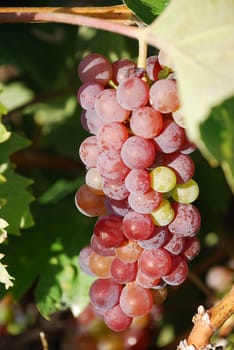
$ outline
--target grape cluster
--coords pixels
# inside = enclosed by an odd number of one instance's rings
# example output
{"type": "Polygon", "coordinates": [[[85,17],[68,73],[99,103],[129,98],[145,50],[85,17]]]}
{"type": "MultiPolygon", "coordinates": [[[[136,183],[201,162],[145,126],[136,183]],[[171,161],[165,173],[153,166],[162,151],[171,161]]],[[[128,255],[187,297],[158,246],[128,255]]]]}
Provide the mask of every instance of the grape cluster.
{"type": "Polygon", "coordinates": [[[198,209],[192,204],[197,198],[199,191],[197,183],[193,180],[194,164],[190,156],[196,147],[186,138],[184,117],[179,104],[175,74],[163,77],[165,70],[157,55],[147,58],[146,69],[138,68],[135,63],[127,59],[119,60],[111,64],[103,55],[93,53],[82,59],[78,67],[78,74],[82,84],[77,93],[78,102],[83,109],[81,120],[83,127],[91,134],[80,144],[79,155],[87,170],[84,184],[78,189],[75,198],[76,207],[84,214],[91,217],[98,216],[89,245],[82,249],[79,256],[79,262],[82,269],[88,274],[96,277],[90,288],[90,300],[96,311],[103,317],[106,324],[115,331],[122,331],[128,328],[134,318],[149,313],[155,301],[155,291],[162,290],[167,286],[177,286],[184,282],[188,273],[188,261],[194,258],[200,250],[200,243],[196,236],[199,230],[201,219],[198,209]]]}

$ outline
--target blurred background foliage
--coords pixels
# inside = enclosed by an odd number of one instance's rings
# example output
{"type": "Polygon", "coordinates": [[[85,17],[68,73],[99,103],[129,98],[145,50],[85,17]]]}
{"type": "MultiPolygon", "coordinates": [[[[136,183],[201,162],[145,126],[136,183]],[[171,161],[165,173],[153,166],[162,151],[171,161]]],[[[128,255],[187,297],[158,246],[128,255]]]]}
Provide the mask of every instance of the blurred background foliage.
{"type": "MultiPolygon", "coordinates": [[[[60,309],[65,311],[70,307],[86,301],[87,289],[85,282],[78,269],[77,260],[80,249],[89,242],[95,220],[83,216],[75,209],[74,196],[77,189],[84,181],[85,168],[79,159],[78,150],[81,142],[88,134],[81,128],[80,117],[81,110],[77,102],[76,93],[80,84],[77,74],[77,66],[80,59],[90,52],[98,52],[105,55],[112,61],[121,58],[129,58],[136,60],[138,52],[137,42],[119,35],[87,28],[58,24],[1,24],[0,31],[0,101],[6,106],[8,113],[2,120],[9,130],[22,137],[19,142],[19,149],[11,155],[11,160],[16,166],[16,172],[31,180],[27,184],[27,190],[31,196],[30,203],[32,218],[27,228],[23,228],[18,233],[10,228],[8,242],[0,249],[5,255],[4,261],[8,266],[9,273],[16,279],[9,293],[24,305],[20,310],[21,322],[18,321],[19,307],[10,301],[14,314],[5,318],[2,322],[8,323],[8,331],[16,336],[24,332],[36,322],[34,309],[32,313],[24,306],[35,302],[41,314],[47,317],[60,309]],[[25,146],[25,138],[30,141],[30,145],[25,146]]],[[[199,234],[202,246],[201,254],[190,264],[191,274],[187,282],[181,288],[170,290],[168,298],[163,307],[163,313],[157,328],[159,335],[152,348],[164,348],[191,327],[191,318],[199,304],[210,305],[216,294],[206,284],[206,272],[214,265],[233,266],[234,241],[233,236],[233,197],[220,168],[211,168],[197,150],[192,156],[196,166],[195,179],[200,187],[200,195],[196,203],[202,215],[202,228],[199,234]]],[[[99,6],[122,4],[122,1],[76,1],[68,2],[52,1],[10,1],[1,1],[1,6],[99,6]]],[[[60,345],[54,343],[48,349],[60,349],[60,345]]],[[[1,285],[0,294],[2,298],[7,294],[1,285]]],[[[150,47],[147,55],[155,55],[155,50],[150,47]]],[[[7,142],[16,142],[15,135],[7,142]]],[[[17,186],[11,190],[17,192],[17,186]]],[[[73,344],[69,349],[76,349],[73,344]]],[[[31,348],[26,346],[21,349],[31,348]]]]}

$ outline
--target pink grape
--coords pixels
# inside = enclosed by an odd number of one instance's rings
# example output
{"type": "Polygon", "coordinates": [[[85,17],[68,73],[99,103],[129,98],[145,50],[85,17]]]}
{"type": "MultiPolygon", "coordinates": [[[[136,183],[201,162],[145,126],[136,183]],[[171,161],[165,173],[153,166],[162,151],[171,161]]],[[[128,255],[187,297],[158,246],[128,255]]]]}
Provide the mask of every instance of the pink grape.
{"type": "Polygon", "coordinates": [[[173,169],[176,175],[178,185],[184,183],[188,181],[193,177],[194,173],[194,165],[193,161],[189,155],[183,154],[179,152],[175,152],[175,153],[165,155],[164,160],[164,165],[165,165],[173,169]]]}
{"type": "Polygon", "coordinates": [[[127,330],[131,324],[132,322],[132,317],[127,316],[122,310],[119,304],[118,304],[113,307],[109,309],[104,312],[104,321],[107,326],[114,331],[118,332],[127,330]]]}
{"type": "Polygon", "coordinates": [[[114,89],[109,88],[102,91],[96,96],[95,103],[95,110],[98,116],[102,121],[106,123],[113,122],[124,122],[128,117],[130,113],[129,111],[121,106],[117,100],[116,95],[116,90],[114,89]]]}
{"type": "Polygon", "coordinates": [[[177,91],[176,81],[173,79],[162,79],[153,83],[151,87],[149,92],[150,96],[150,102],[153,108],[157,110],[162,113],[169,113],[173,112],[179,108],[179,101],[177,91]]]}
{"type": "Polygon", "coordinates": [[[186,237],[185,245],[183,250],[183,254],[188,261],[192,260],[197,256],[200,251],[200,242],[198,238],[196,237],[186,237]]]}
{"type": "Polygon", "coordinates": [[[119,151],[104,151],[98,156],[96,164],[97,168],[97,169],[101,176],[103,176],[106,180],[113,181],[119,181],[123,180],[130,170],[124,163],[122,159],[119,151]]]}
{"type": "Polygon", "coordinates": [[[82,59],[79,64],[78,69],[78,73],[80,80],[84,83],[92,81],[105,85],[111,79],[112,73],[112,66],[110,62],[103,56],[99,54],[95,53],[91,53],[82,59]]]}
{"type": "Polygon", "coordinates": [[[100,127],[97,133],[97,143],[101,150],[121,150],[121,148],[123,144],[128,138],[128,131],[126,127],[121,123],[117,122],[111,122],[100,127]]]}
{"type": "Polygon", "coordinates": [[[153,234],[150,238],[143,240],[139,240],[138,243],[140,246],[146,250],[149,249],[161,248],[167,241],[169,236],[169,232],[167,226],[155,226],[153,234]]]}
{"type": "Polygon", "coordinates": [[[149,87],[147,83],[141,79],[136,77],[131,77],[133,78],[126,79],[121,81],[117,88],[117,99],[120,105],[124,108],[128,110],[133,110],[143,106],[147,103],[149,96],[149,87]]]}
{"type": "Polygon", "coordinates": [[[77,96],[78,101],[82,108],[86,110],[94,110],[95,103],[95,99],[96,97],[100,92],[104,90],[103,86],[100,84],[93,82],[89,82],[82,85],[81,86],[78,91],[77,96]]]}
{"type": "Polygon", "coordinates": [[[111,277],[111,265],[114,258],[113,256],[106,256],[100,255],[95,252],[92,252],[89,259],[89,266],[91,271],[96,277],[101,278],[107,278],[111,277]]]}
{"type": "Polygon", "coordinates": [[[111,264],[110,272],[111,274],[111,278],[116,282],[121,284],[125,284],[129,282],[134,281],[136,276],[137,270],[137,263],[135,262],[127,263],[129,262],[124,262],[117,257],[115,258],[114,258],[111,264]]]}
{"type": "Polygon", "coordinates": [[[118,200],[123,200],[127,198],[129,194],[129,192],[126,187],[124,182],[116,181],[110,181],[106,180],[104,181],[103,190],[104,193],[107,197],[118,200]]]}
{"type": "Polygon", "coordinates": [[[113,247],[106,247],[101,244],[98,240],[98,239],[95,234],[92,234],[90,241],[90,245],[93,251],[100,255],[105,256],[114,256],[115,254],[115,248],[113,247]]]}
{"type": "Polygon", "coordinates": [[[94,217],[98,216],[103,215],[106,213],[105,202],[105,196],[101,196],[96,194],[85,184],[83,184],[77,191],[75,195],[75,204],[78,210],[83,214],[87,216],[94,217]]]}
{"type": "Polygon", "coordinates": [[[162,280],[168,284],[168,285],[175,286],[181,285],[186,279],[188,275],[188,266],[185,260],[180,256],[173,256],[172,259],[172,265],[171,270],[169,274],[162,277],[162,280]]]}
{"type": "Polygon", "coordinates": [[[190,154],[196,150],[196,145],[194,143],[190,142],[186,136],[185,134],[185,138],[184,142],[180,148],[180,152],[184,154],[190,154]]]}
{"type": "Polygon", "coordinates": [[[122,228],[125,235],[129,240],[139,240],[146,239],[152,236],[152,235],[154,231],[154,224],[152,220],[150,215],[138,213],[133,211],[129,211],[123,219],[122,228]]]}
{"type": "Polygon", "coordinates": [[[86,138],[81,144],[79,150],[79,154],[81,161],[85,164],[87,168],[96,167],[96,163],[101,151],[100,150],[97,144],[97,139],[95,135],[94,135],[86,138]]]}
{"type": "Polygon", "coordinates": [[[133,317],[142,316],[148,313],[149,313],[152,308],[153,304],[153,296],[151,291],[142,287],[139,286],[135,283],[129,283],[122,289],[120,297],[120,306],[124,313],[126,313],[129,317],[133,317]]]}
{"type": "Polygon", "coordinates": [[[153,212],[158,209],[161,203],[163,198],[162,193],[157,192],[153,190],[151,190],[147,192],[142,194],[143,193],[138,194],[130,193],[128,199],[130,207],[135,211],[142,214],[149,214],[153,212]]]}
{"type": "Polygon", "coordinates": [[[151,179],[148,171],[144,169],[132,169],[127,175],[125,178],[125,185],[129,192],[137,194],[138,193],[145,193],[149,191],[151,187],[151,179]]]}
{"type": "Polygon", "coordinates": [[[170,252],[170,253],[174,255],[178,255],[183,251],[185,244],[185,239],[183,236],[179,235],[171,235],[169,239],[163,247],[165,249],[170,252]]]}
{"type": "Polygon", "coordinates": [[[161,280],[160,278],[156,278],[151,276],[149,276],[145,274],[140,270],[138,268],[138,271],[136,277],[136,283],[140,286],[144,288],[152,288],[158,285],[161,280]]]}
{"type": "Polygon", "coordinates": [[[105,200],[105,204],[108,214],[114,214],[118,216],[124,217],[130,209],[129,203],[128,202],[128,198],[127,198],[123,200],[116,200],[112,198],[106,197],[105,200]]]}
{"type": "Polygon", "coordinates": [[[137,66],[136,65],[134,62],[128,59],[120,59],[112,63],[112,78],[113,82],[117,85],[123,80],[132,76],[137,66]]]}
{"type": "Polygon", "coordinates": [[[119,284],[118,284],[111,279],[109,278],[105,278],[107,279],[96,279],[92,284],[90,288],[89,293],[90,300],[95,309],[100,310],[98,311],[103,312],[107,310],[118,304],[122,288],[123,287],[119,284]]]}
{"type": "Polygon", "coordinates": [[[98,130],[104,123],[97,115],[95,111],[96,110],[88,110],[86,111],[82,111],[81,116],[81,123],[83,128],[91,134],[92,134],[96,135],[98,130]]]}
{"type": "Polygon", "coordinates": [[[182,146],[184,142],[185,138],[185,134],[183,129],[177,125],[174,121],[170,119],[166,119],[163,124],[163,127],[161,132],[158,136],[154,137],[154,140],[156,145],[156,149],[161,152],[166,153],[172,153],[178,151],[182,146]]]}
{"type": "Polygon", "coordinates": [[[155,249],[148,250],[144,250],[141,254],[138,260],[138,266],[139,270],[150,277],[156,278],[157,279],[168,274],[171,269],[172,263],[172,259],[170,253],[165,250],[162,248],[153,248],[155,249]]]}
{"type": "Polygon", "coordinates": [[[93,252],[93,250],[91,246],[89,245],[82,248],[79,254],[79,258],[78,259],[79,265],[82,271],[91,276],[94,276],[94,274],[90,269],[89,262],[90,256],[93,252]]]}
{"type": "Polygon", "coordinates": [[[125,241],[125,242],[115,249],[116,256],[121,260],[128,263],[136,262],[143,249],[138,245],[136,241],[130,240],[129,241],[125,241]]]}
{"type": "Polygon", "coordinates": [[[103,180],[96,168],[89,168],[86,173],[85,178],[85,182],[94,193],[98,195],[103,195],[104,193],[102,189],[103,187],[103,180]]]}
{"type": "Polygon", "coordinates": [[[175,214],[174,220],[168,225],[169,231],[173,234],[181,235],[186,237],[187,236],[192,236],[198,232],[200,228],[201,219],[200,214],[198,210],[195,206],[191,204],[173,203],[171,204],[174,210],[175,214]]]}
{"type": "Polygon", "coordinates": [[[149,139],[156,137],[159,134],[162,129],[163,125],[163,120],[160,112],[156,111],[156,110],[149,106],[143,106],[133,111],[132,114],[130,121],[130,127],[132,131],[135,135],[140,136],[144,138],[149,139]]]}
{"type": "Polygon", "coordinates": [[[105,215],[107,216],[100,217],[98,221],[96,223],[94,227],[94,233],[96,237],[97,241],[105,247],[117,247],[121,245],[124,241],[125,237],[122,230],[122,218],[118,216],[112,215],[105,215]]]}
{"type": "Polygon", "coordinates": [[[146,59],[146,71],[148,76],[150,80],[154,81],[158,80],[158,74],[162,68],[159,63],[158,58],[158,56],[154,55],[156,56],[151,56],[146,59]]]}
{"type": "Polygon", "coordinates": [[[130,136],[125,142],[122,147],[121,152],[121,156],[123,161],[126,165],[128,167],[132,169],[144,169],[149,167],[153,162],[155,158],[156,153],[154,144],[149,140],[143,138],[139,136],[130,136]]]}

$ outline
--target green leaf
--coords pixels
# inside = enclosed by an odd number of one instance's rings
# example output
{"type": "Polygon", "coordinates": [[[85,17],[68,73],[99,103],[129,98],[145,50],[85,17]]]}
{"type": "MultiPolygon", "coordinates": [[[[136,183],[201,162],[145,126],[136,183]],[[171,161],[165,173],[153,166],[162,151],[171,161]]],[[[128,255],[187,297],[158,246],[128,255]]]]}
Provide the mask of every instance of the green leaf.
{"type": "Polygon", "coordinates": [[[12,133],[9,139],[1,145],[0,162],[1,166],[0,170],[2,181],[0,181],[0,204],[1,202],[0,216],[9,223],[8,233],[18,235],[20,234],[20,229],[32,226],[34,222],[31,214],[29,205],[34,198],[27,188],[32,184],[32,180],[26,178],[15,173],[12,165],[9,160],[11,155],[17,151],[27,146],[31,142],[18,134],[12,133]]]}
{"type": "MultiPolygon", "coordinates": [[[[78,256],[81,249],[89,242],[93,229],[94,220],[91,220],[79,213],[74,204],[74,193],[63,197],[58,203],[40,204],[34,202],[32,207],[35,218],[37,218],[36,225],[29,229],[23,230],[20,237],[9,235],[8,245],[4,247],[5,260],[11,275],[15,277],[14,286],[10,289],[16,299],[20,299],[36,280],[35,294],[36,302],[38,308],[43,316],[47,318],[54,312],[75,305],[84,305],[87,288],[86,286],[89,281],[89,277],[83,275],[79,275],[78,262],[78,256]]],[[[4,289],[0,287],[0,296],[4,295],[4,289]]]]}
{"type": "Polygon", "coordinates": [[[23,105],[29,102],[33,99],[34,95],[34,93],[27,87],[21,82],[14,82],[10,84],[5,86],[3,91],[1,94],[1,100],[6,107],[8,111],[10,111],[23,105]]]}
{"type": "Polygon", "coordinates": [[[234,136],[233,132],[234,128],[234,117],[233,113],[234,109],[234,97],[225,101],[224,103],[217,107],[213,108],[211,113],[208,119],[201,124],[201,137],[204,144],[204,148],[203,150],[204,154],[207,154],[207,158],[214,162],[215,166],[217,163],[221,165],[225,174],[227,180],[234,193],[234,136]]]}
{"type": "Polygon", "coordinates": [[[125,5],[129,7],[144,23],[148,24],[152,23],[152,22],[155,18],[157,16],[163,11],[168,4],[170,0],[137,0],[139,1],[133,0],[124,0],[125,5]]]}
{"type": "MultiPolygon", "coordinates": [[[[175,72],[177,81],[181,105],[186,123],[188,136],[198,147],[213,165],[214,157],[211,150],[205,149],[203,141],[204,137],[204,130],[201,138],[200,128],[207,118],[211,115],[209,125],[210,127],[215,125],[212,108],[217,107],[224,101],[234,95],[234,23],[233,18],[234,8],[234,4],[233,0],[209,0],[205,1],[201,0],[172,0],[163,13],[148,28],[143,30],[143,38],[166,53],[169,59],[172,63],[172,67],[175,72]]],[[[231,177],[232,169],[231,162],[233,161],[232,156],[226,156],[223,152],[219,160],[228,175],[229,183],[232,183],[231,177]]],[[[230,120],[222,127],[223,131],[230,123],[230,120]]],[[[214,132],[214,138],[216,135],[212,128],[209,133],[214,132]]],[[[231,146],[229,140],[229,152],[231,146]]],[[[229,134],[226,130],[224,134],[229,134]]]]}

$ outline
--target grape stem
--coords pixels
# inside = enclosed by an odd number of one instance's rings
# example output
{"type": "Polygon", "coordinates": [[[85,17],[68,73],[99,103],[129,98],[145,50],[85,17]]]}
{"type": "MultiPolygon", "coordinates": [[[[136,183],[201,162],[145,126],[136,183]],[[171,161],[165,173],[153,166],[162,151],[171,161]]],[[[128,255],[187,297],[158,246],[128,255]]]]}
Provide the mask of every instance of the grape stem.
{"type": "Polygon", "coordinates": [[[0,8],[0,23],[35,23],[50,22],[74,25],[86,26],[101,30],[117,33],[137,40],[141,35],[142,29],[135,26],[128,25],[137,23],[132,13],[123,6],[113,6],[110,12],[110,7],[90,8],[88,7],[84,8],[74,7],[66,8],[58,7],[60,8],[52,7],[45,8],[43,7],[20,7],[12,8],[4,7],[0,8]],[[121,19],[125,24],[117,23],[121,19]],[[113,10],[117,8],[119,12],[113,10]]]}
{"type": "MultiPolygon", "coordinates": [[[[197,350],[202,350],[206,349],[209,344],[210,339],[214,332],[220,328],[223,324],[234,312],[234,284],[231,289],[219,302],[209,309],[205,310],[203,306],[198,307],[198,313],[193,317],[193,321],[194,325],[192,330],[189,335],[187,341],[188,347],[193,346],[197,350]]],[[[180,345],[177,350],[181,349],[180,345]]]]}

